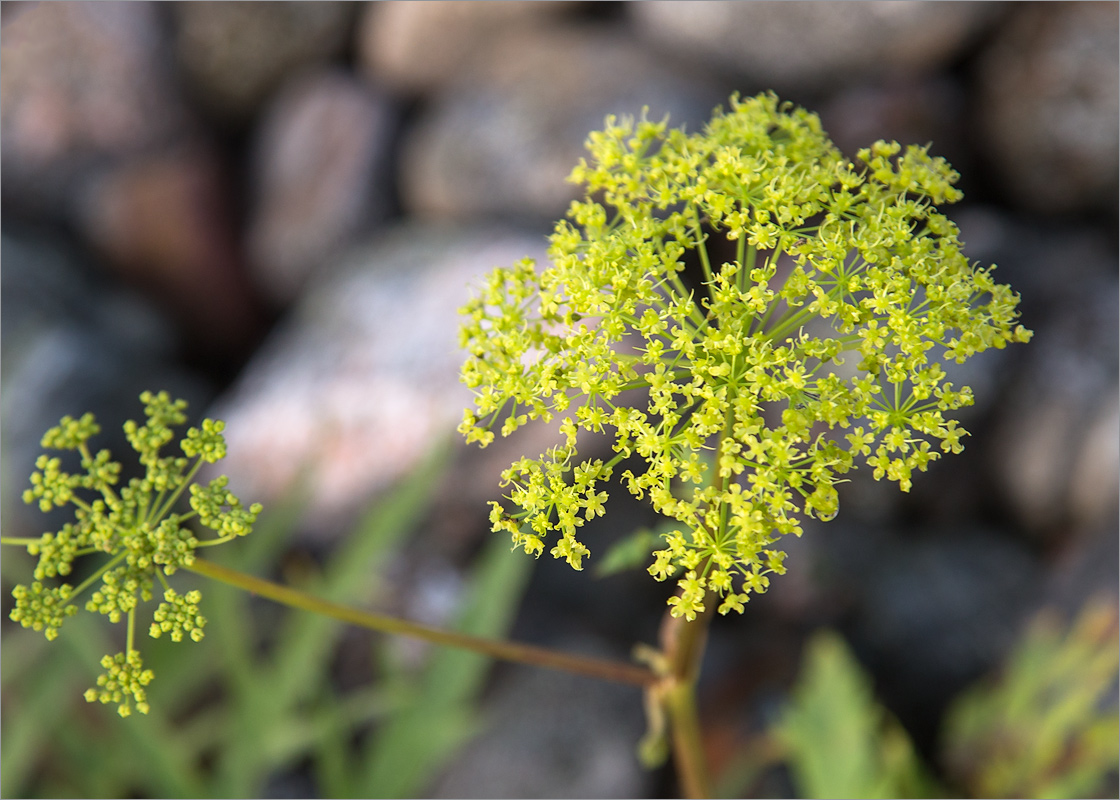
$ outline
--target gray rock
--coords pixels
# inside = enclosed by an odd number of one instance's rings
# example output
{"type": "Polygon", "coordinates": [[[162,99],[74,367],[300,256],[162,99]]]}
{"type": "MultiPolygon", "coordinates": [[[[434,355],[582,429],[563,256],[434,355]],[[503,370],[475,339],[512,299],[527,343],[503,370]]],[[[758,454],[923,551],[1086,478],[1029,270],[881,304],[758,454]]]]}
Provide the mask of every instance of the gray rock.
{"type": "Polygon", "coordinates": [[[859,150],[880,139],[893,140],[904,145],[914,143],[931,143],[931,152],[946,159],[962,171],[965,147],[962,135],[965,126],[967,97],[958,84],[939,76],[931,79],[893,82],[886,84],[862,84],[844,88],[832,94],[818,109],[823,126],[834,143],[851,159],[859,150]]]}
{"type": "Polygon", "coordinates": [[[923,747],[932,745],[945,703],[973,681],[998,666],[1013,645],[1024,621],[1037,609],[1046,572],[1023,543],[973,524],[921,529],[854,527],[840,520],[806,532],[806,536],[816,535],[817,572],[823,597],[831,601],[820,610],[843,625],[863,663],[875,674],[877,691],[923,747]]]}
{"type": "Polygon", "coordinates": [[[158,146],[174,137],[190,120],[171,79],[155,7],[147,2],[59,3],[31,4],[10,22],[6,15],[0,59],[0,163],[4,172],[3,195],[5,202],[35,213],[63,216],[77,183],[95,163],[158,146]]]}
{"type": "Polygon", "coordinates": [[[273,302],[283,305],[292,301],[311,275],[362,233],[388,216],[391,193],[389,166],[390,141],[396,122],[396,112],[387,98],[340,70],[314,72],[290,83],[274,100],[258,129],[255,158],[254,207],[248,227],[248,250],[257,285],[273,302]]]}
{"type": "Polygon", "coordinates": [[[175,49],[186,76],[199,99],[212,113],[235,123],[247,121],[286,77],[303,67],[325,62],[339,55],[346,43],[353,20],[354,4],[341,2],[268,2],[184,3],[172,4],[172,12],[175,23],[175,49]]]}
{"type": "Polygon", "coordinates": [[[985,152],[1002,177],[1008,198],[1018,207],[1046,213],[1074,212],[1089,209],[1115,210],[1118,196],[1117,172],[1120,165],[1120,66],[1118,62],[1118,12],[1116,3],[1023,4],[986,54],[978,74],[978,103],[985,152]]]}
{"type": "Polygon", "coordinates": [[[210,415],[226,420],[229,455],[220,465],[240,496],[267,503],[293,491],[302,480],[309,495],[308,520],[324,529],[342,521],[372,495],[409,471],[442,438],[452,435],[471,396],[459,382],[458,309],[467,298],[470,286],[495,266],[508,265],[525,256],[543,257],[544,237],[487,230],[462,231],[412,226],[389,232],[343,259],[330,276],[311,289],[261,349],[210,415]]]}
{"type": "Polygon", "coordinates": [[[414,2],[406,0],[401,2],[367,4],[358,30],[357,45],[361,60],[368,74],[377,82],[400,92],[421,94],[434,91],[457,79],[462,69],[483,54],[498,40],[519,35],[522,30],[547,24],[571,9],[576,4],[569,2],[527,2],[523,0],[489,1],[464,3],[453,0],[429,0],[414,2]]]}
{"type": "Polygon", "coordinates": [[[1084,284],[1079,301],[1065,306],[1036,330],[1025,368],[1011,388],[1005,414],[997,429],[992,457],[999,486],[1021,525],[1035,536],[1050,539],[1092,526],[1116,519],[1120,470],[1116,447],[1120,398],[1117,393],[1118,285],[1114,277],[1084,284]]]}
{"type": "Polygon", "coordinates": [[[677,0],[673,2],[637,3],[626,6],[641,33],[668,53],[688,54],[740,76],[757,88],[789,92],[818,92],[861,80],[926,75],[947,63],[999,12],[996,4],[966,3],[859,2],[848,0],[829,2],[765,2],[731,3],[720,0],[677,0]]]}
{"type": "MultiPolygon", "coordinates": [[[[541,669],[510,667],[487,704],[487,731],[467,745],[436,784],[432,797],[524,798],[647,797],[653,789],[650,773],[641,768],[635,749],[645,729],[640,690],[541,669]]],[[[559,649],[587,652],[588,648],[577,643],[559,642],[559,649]]]]}
{"type": "Polygon", "coordinates": [[[566,30],[530,33],[493,42],[482,59],[462,79],[439,95],[418,121],[402,155],[401,188],[405,209],[424,217],[460,219],[500,216],[549,221],[562,215],[578,190],[565,179],[584,152],[583,145],[590,131],[601,129],[607,114],[637,116],[646,105],[653,120],[671,113],[671,124],[688,123],[691,130],[707,119],[713,106],[725,98],[704,83],[688,77],[629,40],[607,32],[566,30]]]}
{"type": "Polygon", "coordinates": [[[983,476],[1025,532],[1054,544],[1057,539],[1116,520],[1119,479],[1115,441],[1120,324],[1115,243],[1089,229],[1027,224],[989,208],[970,208],[957,215],[968,256],[985,263],[998,262],[995,276],[1021,294],[1022,323],[1035,332],[1031,342],[999,353],[1012,359],[1002,372],[1002,401],[985,445],[983,476]]]}

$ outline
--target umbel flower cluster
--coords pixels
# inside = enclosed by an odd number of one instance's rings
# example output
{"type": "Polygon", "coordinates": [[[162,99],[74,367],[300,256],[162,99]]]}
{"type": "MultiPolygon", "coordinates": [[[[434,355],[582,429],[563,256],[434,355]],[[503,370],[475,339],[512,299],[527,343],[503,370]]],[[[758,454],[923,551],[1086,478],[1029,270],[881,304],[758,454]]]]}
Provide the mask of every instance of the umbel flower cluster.
{"type": "Polygon", "coordinates": [[[115,623],[127,618],[127,650],[101,659],[105,671],[85,696],[90,702],[117,703],[120,716],[129,716],[133,706],[142,713],[148,713],[145,687],[152,679],[152,672],[143,668],[140,654],[132,645],[138,603],[151,601],[157,582],[163,599],[155,611],[149,633],[156,639],[166,632],[173,641],[201,640],[206,619],[199,612],[200,593],[196,590],[180,595],[168,584],[167,577],[194,562],[196,548],[221,544],[249,533],[261,509],[258,503],[244,509],[223,475],[202,486],[192,482],[203,463],[218,462],[226,453],[222,422],[207,419],[197,428],[190,428],[179,444],[183,456],[160,456],[161,450],[176,437],[172,427],[186,423],[186,402],[146,391],[140,398],[145,405],[146,423],[125,422],[124,431],[146,473],[119,487],[121,467],[106,449],[93,454],[87,442],[101,431],[91,413],[76,420],[68,416],[42,437],[44,449],[78,452],[82,473],[63,472],[61,457],[40,456],[23,499],[45,511],[72,505],[75,519],[56,532],[29,539],[3,539],[3,543],[23,546],[38,560],[31,586],[15,586],[12,619],[53,639],[66,619],[78,612],[78,597],[96,585],[84,604],[87,611],[103,614],[115,623]],[[75,587],[66,581],[80,557],[98,554],[109,556],[75,587]],[[215,535],[200,540],[187,525],[193,518],[215,535]],[[178,513],[175,506],[189,486],[190,511],[178,513]]]}
{"type": "Polygon", "coordinates": [[[837,482],[860,461],[908,492],[914,474],[945,453],[960,452],[965,432],[949,414],[972,402],[971,390],[950,383],[941,364],[1031,338],[1017,321],[1017,295],[963,255],[956,225],[936,209],[961,198],[952,168],[925,148],[878,141],[850,161],[828,140],[817,116],[765,94],[717,110],[702,132],[692,134],[644,119],[609,118],[570,177],[586,189],[551,235],[547,269],[527,260],[496,270],[463,309],[464,381],[476,394],[459,430],[482,446],[534,419],[558,421],[564,440],[539,458],[518,459],[502,476],[507,503],[492,503],[492,528],[512,534],[514,545],[539,556],[545,548],[578,570],[590,549],[578,538],[582,523],[604,513],[605,484],[622,462],[643,464],[620,473],[623,485],[677,523],[648,569],[658,581],[677,575],[680,591],[669,600],[674,615],[692,619],[718,594],[720,612],[740,611],[752,592],[765,591],[769,574],[784,573],[780,536],[801,533],[805,515],[829,521],[838,512],[837,482]],[[581,430],[613,434],[613,458],[580,461],[576,437],[581,430]]]}

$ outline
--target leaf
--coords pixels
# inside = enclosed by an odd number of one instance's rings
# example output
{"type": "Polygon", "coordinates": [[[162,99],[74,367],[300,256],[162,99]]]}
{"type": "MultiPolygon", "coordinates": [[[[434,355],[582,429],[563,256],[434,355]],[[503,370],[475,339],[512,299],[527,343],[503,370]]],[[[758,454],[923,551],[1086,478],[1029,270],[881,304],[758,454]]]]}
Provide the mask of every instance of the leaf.
{"type": "Polygon", "coordinates": [[[661,545],[661,536],[680,526],[674,521],[668,521],[653,529],[643,527],[620,539],[610,546],[597,566],[595,572],[596,576],[602,578],[635,568],[647,566],[651,560],[651,553],[661,545]]]}
{"type": "Polygon", "coordinates": [[[1113,702],[1105,706],[1105,698],[1115,691],[1120,655],[1117,613],[1114,602],[1099,599],[1089,602],[1069,627],[1063,630],[1052,611],[1042,613],[1032,622],[1028,634],[1008,660],[1004,673],[969,690],[956,701],[947,714],[943,740],[946,766],[959,783],[977,797],[1025,796],[1030,797],[1086,797],[1102,791],[1106,776],[1117,769],[1117,753],[1120,748],[1120,717],[1113,702]]]}
{"type": "Polygon", "coordinates": [[[800,796],[820,798],[835,797],[862,798],[883,797],[936,796],[938,792],[926,774],[904,729],[874,698],[871,682],[838,634],[821,630],[808,643],[801,675],[794,689],[792,702],[785,711],[774,733],[786,750],[786,758],[800,796]]]}
{"type": "MultiPolygon", "coordinates": [[[[404,708],[375,733],[363,757],[364,767],[359,773],[361,783],[351,787],[351,794],[366,797],[414,797],[429,785],[448,758],[478,730],[476,704],[491,662],[486,656],[450,648],[437,648],[415,687],[415,702],[404,708]]],[[[475,567],[457,629],[476,636],[499,637],[505,635],[511,626],[534,561],[511,556],[507,540],[495,536],[488,544],[475,567]]]]}

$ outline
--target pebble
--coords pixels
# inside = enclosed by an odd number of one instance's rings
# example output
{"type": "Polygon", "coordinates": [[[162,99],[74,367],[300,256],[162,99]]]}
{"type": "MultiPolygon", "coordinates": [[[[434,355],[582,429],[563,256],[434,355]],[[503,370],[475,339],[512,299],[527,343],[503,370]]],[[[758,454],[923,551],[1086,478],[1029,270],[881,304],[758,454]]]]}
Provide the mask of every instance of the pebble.
{"type": "Polygon", "coordinates": [[[466,66],[484,56],[496,41],[520,37],[528,29],[544,27],[570,12],[578,4],[561,0],[543,3],[518,0],[459,2],[455,0],[405,0],[400,2],[366,4],[357,33],[357,47],[363,67],[372,80],[402,94],[418,95],[438,90],[455,81],[466,66]]]}
{"type": "Polygon", "coordinates": [[[77,202],[78,225],[104,266],[119,280],[140,289],[161,306],[184,333],[185,345],[217,364],[235,364],[260,337],[264,317],[249,281],[231,222],[232,197],[216,155],[205,142],[192,142],[114,163],[91,179],[77,202]]]}
{"type": "Polygon", "coordinates": [[[0,159],[4,174],[3,193],[6,209],[14,208],[30,215],[58,219],[67,215],[70,198],[97,163],[146,151],[178,136],[192,121],[173,81],[155,5],[148,2],[32,3],[14,18],[5,17],[0,63],[0,126],[3,142],[0,159]]]}
{"type": "MultiPolygon", "coordinates": [[[[536,797],[580,798],[652,796],[654,774],[642,768],[637,758],[636,745],[645,729],[639,689],[549,671],[519,666],[507,669],[487,705],[488,729],[466,746],[447,768],[433,789],[432,796],[441,798],[536,797]]],[[[552,645],[564,651],[595,653],[583,640],[567,640],[552,645]]]]}
{"type": "Polygon", "coordinates": [[[229,3],[178,3],[170,7],[175,29],[174,50],[189,86],[204,108],[218,119],[235,125],[247,122],[282,84],[285,79],[303,68],[326,63],[339,55],[347,43],[357,5],[344,2],[297,2],[275,3],[233,2],[229,3]]]}

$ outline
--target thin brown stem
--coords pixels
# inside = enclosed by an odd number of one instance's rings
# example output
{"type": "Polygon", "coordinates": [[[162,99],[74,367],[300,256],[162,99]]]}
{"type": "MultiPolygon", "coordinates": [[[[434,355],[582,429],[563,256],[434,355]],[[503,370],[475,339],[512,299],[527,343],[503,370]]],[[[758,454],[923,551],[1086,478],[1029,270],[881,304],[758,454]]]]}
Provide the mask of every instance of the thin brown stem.
{"type": "Polygon", "coordinates": [[[325,600],[292,588],[284,586],[201,559],[196,558],[188,570],[256,594],[282,604],[332,618],[350,624],[382,632],[414,637],[436,644],[465,649],[498,659],[548,668],[604,680],[642,686],[652,685],[660,678],[646,668],[625,663],[572,655],[541,647],[500,640],[488,639],[422,625],[397,618],[365,611],[325,600]]]}

